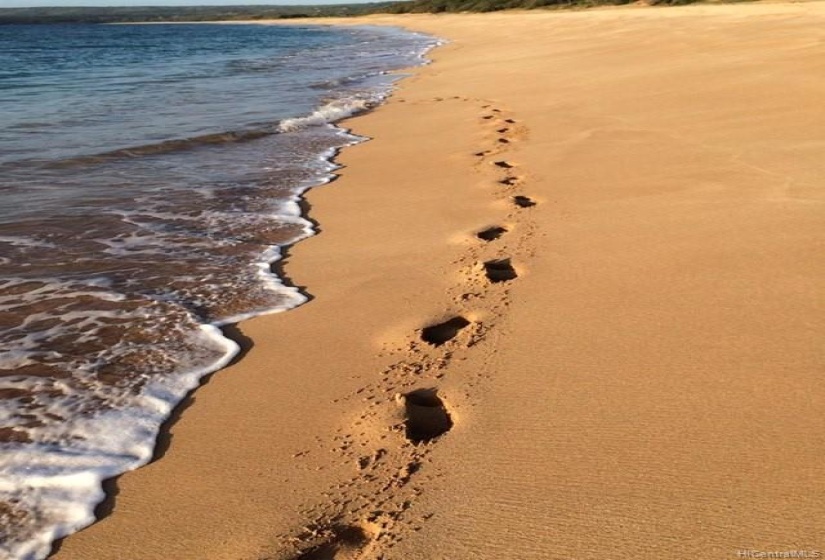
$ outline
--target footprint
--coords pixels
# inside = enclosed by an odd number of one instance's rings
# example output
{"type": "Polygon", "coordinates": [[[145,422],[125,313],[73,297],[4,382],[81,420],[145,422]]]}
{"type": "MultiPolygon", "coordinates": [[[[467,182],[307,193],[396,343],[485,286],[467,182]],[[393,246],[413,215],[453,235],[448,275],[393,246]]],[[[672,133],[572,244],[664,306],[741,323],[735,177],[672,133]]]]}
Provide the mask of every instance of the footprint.
{"type": "Polygon", "coordinates": [[[503,143],[505,144],[510,143],[510,140],[503,138],[499,138],[498,141],[499,143],[503,143]]]}
{"type": "Polygon", "coordinates": [[[402,396],[400,400],[404,404],[405,422],[405,436],[413,444],[426,443],[449,431],[453,427],[453,422],[442,400],[438,395],[435,388],[415,390],[402,396]]]}
{"type": "Polygon", "coordinates": [[[339,524],[322,531],[325,536],[324,542],[297,556],[294,560],[354,560],[359,557],[364,548],[369,544],[373,537],[368,531],[358,525],[347,525],[339,524]]]}
{"type": "Polygon", "coordinates": [[[421,332],[421,339],[429,344],[433,346],[440,346],[456,337],[461,330],[470,325],[470,321],[462,317],[458,316],[450,319],[444,322],[423,328],[421,332]]]}
{"type": "Polygon", "coordinates": [[[509,130],[509,128],[505,127],[500,129],[499,129],[495,132],[502,134],[507,133],[509,130]]]}
{"type": "Polygon", "coordinates": [[[498,183],[507,186],[512,186],[518,183],[519,179],[516,177],[508,177],[506,178],[498,181],[498,183]]]}
{"type": "Polygon", "coordinates": [[[519,195],[512,197],[512,199],[515,205],[522,208],[526,208],[531,207],[536,205],[536,202],[530,198],[526,196],[519,195]]]}
{"type": "Polygon", "coordinates": [[[492,162],[494,163],[492,164],[500,168],[509,169],[513,168],[514,166],[506,161],[501,161],[492,162]]]}
{"type": "Polygon", "coordinates": [[[401,467],[395,477],[394,482],[396,486],[402,486],[408,483],[411,479],[413,475],[421,469],[421,463],[417,461],[412,461],[401,467]]]}
{"type": "Polygon", "coordinates": [[[516,122],[515,120],[511,119],[505,119],[504,122],[508,124],[515,124],[516,122]]]}
{"type": "Polygon", "coordinates": [[[494,226],[485,229],[477,233],[476,236],[480,239],[489,242],[495,240],[499,238],[504,234],[508,232],[506,228],[499,226],[494,226]]]}
{"type": "Polygon", "coordinates": [[[492,283],[506,282],[514,279],[518,276],[514,268],[513,268],[509,258],[504,259],[493,260],[483,263],[486,276],[492,283]]]}

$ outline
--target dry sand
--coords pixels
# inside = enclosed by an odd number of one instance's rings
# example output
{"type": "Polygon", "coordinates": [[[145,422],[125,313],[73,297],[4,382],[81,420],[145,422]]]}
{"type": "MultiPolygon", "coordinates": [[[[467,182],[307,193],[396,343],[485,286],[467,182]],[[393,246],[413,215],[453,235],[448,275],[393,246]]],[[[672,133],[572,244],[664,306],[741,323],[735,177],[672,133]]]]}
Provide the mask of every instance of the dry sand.
{"type": "Polygon", "coordinates": [[[453,41],[433,54],[434,64],[415,72],[386,106],[346,124],[375,140],[344,151],[342,178],[309,194],[311,213],[322,233],[292,249],[285,271],[315,299],[295,311],[245,322],[239,328],[255,344],[241,361],[214,376],[171,428],[171,444],[157,462],[120,478],[113,512],[98,524],[66,540],[55,557],[61,560],[462,559],[736,559],[739,551],[825,550],[825,391],[823,385],[825,182],[825,3],[367,18],[433,33],[453,41]],[[403,428],[407,416],[413,432],[453,428],[428,444],[411,445],[403,428]],[[425,335],[440,346],[421,341],[422,328],[457,317],[465,318],[425,335]],[[482,241],[473,234],[494,225],[507,229],[498,239],[482,241]],[[512,263],[491,270],[491,283],[482,263],[499,259],[512,263]],[[537,205],[521,209],[510,197],[529,196],[537,205]]]}

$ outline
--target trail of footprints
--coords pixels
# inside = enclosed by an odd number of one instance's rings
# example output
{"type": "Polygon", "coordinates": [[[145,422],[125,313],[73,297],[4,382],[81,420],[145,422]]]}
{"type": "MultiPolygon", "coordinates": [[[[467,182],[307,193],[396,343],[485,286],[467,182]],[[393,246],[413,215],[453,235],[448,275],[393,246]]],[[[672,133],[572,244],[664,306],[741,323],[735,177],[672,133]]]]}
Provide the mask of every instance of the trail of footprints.
{"type": "Polygon", "coordinates": [[[332,446],[342,459],[353,466],[354,475],[324,494],[323,499],[301,512],[310,521],[298,534],[280,537],[286,554],[274,557],[283,560],[377,560],[390,558],[392,548],[407,531],[419,531],[433,514],[415,511],[415,500],[439,473],[431,471],[430,452],[459,420],[447,395],[441,393],[438,384],[449,373],[460,374],[468,394],[489,375],[486,371],[453,373],[451,366],[470,352],[480,352],[481,364],[486,364],[494,348],[481,345],[508,308],[511,283],[519,278],[519,265],[532,256],[536,227],[528,210],[537,203],[521,191],[527,180],[517,165],[504,157],[527,129],[492,104],[463,98],[434,100],[479,104],[479,124],[486,139],[484,149],[472,154],[475,169],[490,183],[493,199],[505,200],[510,209],[499,224],[490,225],[472,233],[465,253],[455,262],[457,282],[448,291],[452,313],[446,312],[443,318],[411,334],[408,346],[394,351],[399,357],[381,372],[377,380],[344,398],[361,403],[362,412],[349,427],[340,429],[332,446]]]}

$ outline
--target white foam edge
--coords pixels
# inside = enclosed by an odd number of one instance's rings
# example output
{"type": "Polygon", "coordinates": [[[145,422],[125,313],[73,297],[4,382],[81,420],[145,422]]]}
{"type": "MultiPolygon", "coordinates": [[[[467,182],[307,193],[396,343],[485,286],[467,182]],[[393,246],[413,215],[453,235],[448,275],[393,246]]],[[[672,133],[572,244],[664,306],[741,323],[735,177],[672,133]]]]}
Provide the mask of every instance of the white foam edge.
{"type": "Polygon", "coordinates": [[[327,148],[318,155],[318,160],[326,165],[321,175],[301,183],[294,188],[290,197],[280,204],[278,212],[272,215],[277,219],[300,224],[303,230],[291,239],[281,244],[267,247],[261,254],[255,265],[258,269],[257,276],[266,289],[287,297],[287,301],[280,305],[257,309],[223,318],[212,323],[218,326],[224,326],[241,322],[259,316],[273,314],[287,311],[306,303],[309,299],[298,287],[285,285],[283,280],[272,271],[272,265],[282,259],[284,250],[307,238],[314,236],[317,232],[312,221],[303,214],[302,205],[306,192],[330,183],[336,177],[335,172],[342,167],[334,161],[341,149],[366,141],[368,138],[352,134],[349,130],[328,122],[326,126],[345,139],[345,143],[340,147],[327,148]]]}
{"type": "Polygon", "coordinates": [[[39,504],[41,512],[61,521],[46,527],[23,542],[13,542],[0,548],[0,554],[5,549],[11,559],[38,560],[47,557],[54,541],[95,523],[95,509],[106,498],[102,481],[146,465],[152,459],[159,431],[173,410],[200,382],[201,378],[226,366],[240,351],[238,344],[227,337],[215,325],[201,324],[197,328],[223,350],[222,356],[209,365],[171,376],[153,379],[140,394],[135,405],[122,410],[108,410],[93,416],[72,419],[74,433],[94,434],[88,441],[97,442],[97,449],[86,452],[82,449],[69,453],[59,447],[42,444],[34,447],[40,452],[32,453],[30,447],[18,452],[3,451],[4,473],[0,480],[0,492],[9,495],[22,493],[21,503],[32,502],[39,504]],[[48,459],[58,457],[60,462],[56,464],[48,459]]]}
{"type": "MultiPolygon", "coordinates": [[[[285,119],[278,123],[276,128],[278,132],[285,133],[297,131],[312,126],[331,124],[367,111],[384,103],[395,90],[395,82],[391,82],[383,89],[375,91],[366,97],[352,96],[332,100],[317,108],[311,113],[304,116],[285,119]]],[[[419,63],[405,68],[428,65],[433,62],[426,57],[432,49],[448,43],[446,39],[407,30],[397,26],[361,26],[367,27],[388,29],[398,33],[426,38],[429,42],[421,47],[415,56],[419,63]]],[[[400,79],[404,77],[404,67],[389,71],[383,71],[380,75],[392,75],[400,79]]]]}
{"type": "Polygon", "coordinates": [[[353,96],[332,100],[319,107],[309,114],[304,116],[284,119],[277,125],[277,130],[282,133],[293,132],[312,126],[316,126],[330,123],[347,118],[366,111],[384,101],[387,94],[383,92],[375,92],[368,96],[362,97],[353,96]]]}
{"type": "MultiPolygon", "coordinates": [[[[153,407],[131,407],[126,431],[144,428],[143,445],[136,444],[125,454],[109,454],[110,459],[119,458],[120,462],[107,467],[86,465],[79,465],[75,471],[54,476],[31,479],[31,484],[21,484],[0,477],[0,493],[22,489],[50,489],[55,494],[69,496],[51,507],[62,511],[67,521],[50,526],[25,542],[13,542],[7,549],[17,560],[41,560],[51,553],[53,542],[93,524],[96,520],[94,513],[98,505],[107,498],[102,481],[146,465],[153,456],[158,434],[176,406],[200,383],[200,379],[225,367],[240,351],[239,345],[218,328],[257,316],[285,311],[305,303],[309,299],[296,287],[286,286],[271,270],[271,265],[282,257],[282,247],[287,247],[316,233],[311,221],[302,216],[300,204],[306,190],[329,183],[335,176],[333,172],[342,167],[333,161],[341,149],[366,141],[368,137],[355,135],[348,129],[334,125],[334,121],[353,116],[355,112],[317,123],[331,127],[349,140],[343,146],[326,150],[318,157],[329,164],[329,170],[317,179],[296,189],[288,202],[296,216],[305,222],[304,231],[288,243],[271,246],[264,251],[258,264],[261,277],[268,285],[280,292],[292,294],[292,303],[229,317],[209,324],[200,324],[199,329],[225,347],[225,354],[213,364],[189,372],[177,374],[148,385],[140,397],[153,407]],[[155,414],[146,414],[154,409],[155,414]],[[162,385],[173,385],[164,389],[162,385]]],[[[112,429],[112,417],[100,424],[100,415],[92,419],[78,419],[78,423],[96,421],[96,426],[106,426],[106,432],[123,433],[112,429]]],[[[376,104],[383,103],[395,88],[391,87],[381,93],[376,104]]],[[[25,453],[27,465],[25,469],[27,480],[31,477],[31,455],[25,453]]],[[[120,411],[106,411],[103,416],[126,416],[120,411]]],[[[442,42],[426,47],[419,56],[423,61],[425,53],[442,42]]],[[[79,456],[91,460],[95,455],[79,456]]]]}

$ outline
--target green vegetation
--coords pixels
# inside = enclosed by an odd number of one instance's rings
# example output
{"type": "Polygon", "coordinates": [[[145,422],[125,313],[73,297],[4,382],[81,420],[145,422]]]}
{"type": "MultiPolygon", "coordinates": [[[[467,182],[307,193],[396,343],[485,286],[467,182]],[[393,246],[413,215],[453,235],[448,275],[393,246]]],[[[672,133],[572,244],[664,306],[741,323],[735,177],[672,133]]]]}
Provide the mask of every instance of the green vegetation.
{"type": "Polygon", "coordinates": [[[354,16],[380,12],[387,8],[392,2],[377,2],[364,4],[296,6],[178,6],[150,7],[146,6],[126,7],[60,7],[38,8],[10,8],[0,9],[0,24],[63,23],[115,23],[138,22],[182,22],[229,21],[316,17],[354,16]]]}
{"type": "Polygon", "coordinates": [[[413,0],[406,2],[400,2],[386,9],[391,13],[430,13],[453,12],[487,12],[511,9],[532,9],[546,7],[587,7],[597,5],[611,5],[628,3],[633,0],[413,0]]]}
{"type": "MultiPolygon", "coordinates": [[[[410,0],[403,2],[396,2],[381,11],[388,13],[430,13],[453,12],[487,12],[511,9],[521,9],[554,8],[558,9],[569,8],[588,8],[601,6],[622,5],[633,3],[638,0],[410,0]]],[[[699,2],[704,0],[641,0],[647,5],[681,5],[699,2]]]]}
{"type": "MultiPolygon", "coordinates": [[[[628,4],[638,0],[408,0],[355,4],[288,6],[218,6],[117,7],[85,8],[80,7],[26,8],[0,8],[0,24],[29,23],[92,23],[229,21],[317,17],[343,17],[382,13],[400,14],[405,13],[486,12],[510,9],[565,8],[586,8],[599,6],[628,4]]],[[[705,1],[715,2],[720,0],[640,0],[649,5],[679,5],[705,1]]],[[[750,0],[721,0],[730,2],[750,0]]]]}

